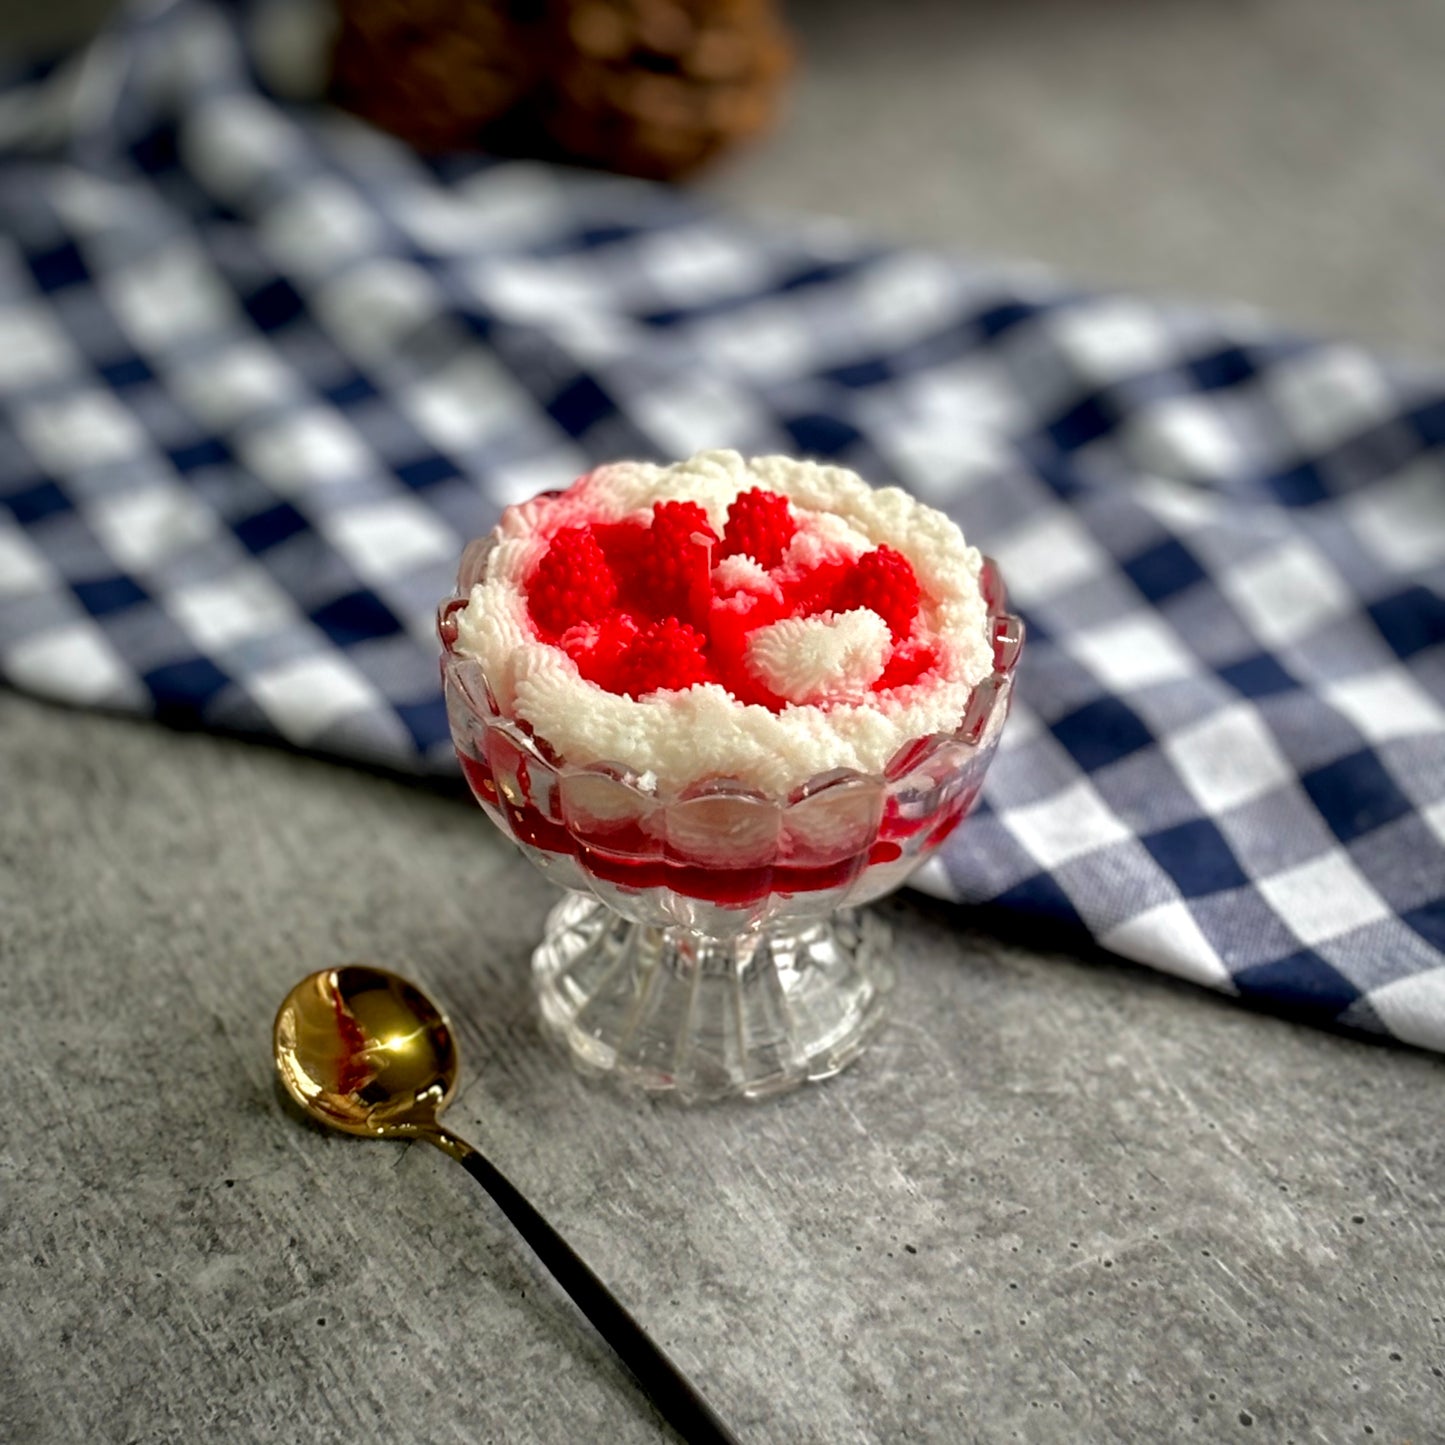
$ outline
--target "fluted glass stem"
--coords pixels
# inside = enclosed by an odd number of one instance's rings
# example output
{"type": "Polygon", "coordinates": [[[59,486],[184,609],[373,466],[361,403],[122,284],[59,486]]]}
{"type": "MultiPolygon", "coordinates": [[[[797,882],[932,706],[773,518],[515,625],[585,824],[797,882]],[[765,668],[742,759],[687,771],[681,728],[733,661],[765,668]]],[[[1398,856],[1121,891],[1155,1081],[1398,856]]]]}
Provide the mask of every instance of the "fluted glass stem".
{"type": "Polygon", "coordinates": [[[729,938],[631,922],[587,894],[572,893],[550,913],[543,942],[534,954],[534,973],[544,1024],[585,1071],[610,1075],[620,1082],[689,1100],[763,1096],[837,1072],[859,1052],[883,1018],[885,997],[893,981],[888,929],[873,913],[846,910],[820,920],[796,920],[729,938]]]}

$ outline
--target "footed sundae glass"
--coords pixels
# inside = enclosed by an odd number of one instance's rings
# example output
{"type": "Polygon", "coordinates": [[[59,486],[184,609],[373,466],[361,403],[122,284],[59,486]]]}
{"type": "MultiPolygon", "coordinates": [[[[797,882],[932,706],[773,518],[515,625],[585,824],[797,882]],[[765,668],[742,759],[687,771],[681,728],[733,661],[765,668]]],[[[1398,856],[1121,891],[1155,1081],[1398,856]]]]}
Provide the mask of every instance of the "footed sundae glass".
{"type": "Polygon", "coordinates": [[[784,796],[768,796],[731,778],[711,778],[674,795],[660,794],[647,777],[608,762],[574,765],[522,721],[504,714],[479,662],[457,650],[457,615],[484,574],[493,539],[471,543],[461,562],[455,593],[437,609],[444,687],[452,736],[465,778],[486,814],[544,874],[569,891],[551,911],[532,960],[542,1023],[582,1071],[689,1102],[770,1095],[836,1073],[858,1055],[881,1023],[894,977],[887,925],[860,907],[899,887],[971,810],[995,752],[1023,639],[1022,622],[1007,612],[1001,576],[988,558],[980,578],[993,648],[993,673],[977,685],[955,730],[912,739],[875,775],[840,769],[813,777],[784,796]]]}

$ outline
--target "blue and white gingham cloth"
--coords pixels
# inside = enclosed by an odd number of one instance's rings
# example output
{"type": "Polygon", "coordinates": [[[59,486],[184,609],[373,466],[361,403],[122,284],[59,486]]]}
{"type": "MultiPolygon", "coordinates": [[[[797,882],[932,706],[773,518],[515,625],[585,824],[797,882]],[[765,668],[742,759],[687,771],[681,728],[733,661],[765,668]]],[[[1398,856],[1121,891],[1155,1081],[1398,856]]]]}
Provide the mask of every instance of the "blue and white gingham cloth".
{"type": "Polygon", "coordinates": [[[1291,338],[1248,316],[1070,290],[1034,271],[971,267],[939,254],[871,246],[833,224],[746,225],[667,189],[519,163],[434,168],[347,117],[280,100],[260,76],[265,8],[185,0],[134,7],[85,56],[0,94],[0,677],[49,698],[284,738],[307,749],[425,771],[454,766],[437,681],[433,616],[466,539],[488,529],[502,506],[619,456],[671,458],[715,445],[831,458],[950,511],[999,563],[1030,629],[1015,713],[979,810],[915,881],[939,896],[1057,925],[1123,956],[1294,1015],[1445,1050],[1445,371],[1394,365],[1353,346],[1291,338]]]}

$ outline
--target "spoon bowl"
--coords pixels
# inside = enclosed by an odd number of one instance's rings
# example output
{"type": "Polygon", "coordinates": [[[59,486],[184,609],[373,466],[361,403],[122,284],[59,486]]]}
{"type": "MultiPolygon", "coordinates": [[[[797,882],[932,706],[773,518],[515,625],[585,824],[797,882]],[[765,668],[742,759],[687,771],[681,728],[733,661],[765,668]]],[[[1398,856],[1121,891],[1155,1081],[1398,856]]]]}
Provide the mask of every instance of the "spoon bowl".
{"type": "Polygon", "coordinates": [[[429,1142],[456,1160],[481,1184],[567,1293],[610,1345],[663,1414],[692,1445],[738,1445],[735,1437],[693,1384],[539,1212],[482,1153],[440,1124],[439,1115],[455,1093],[460,1067],[452,1031],[442,1011],[416,986],[393,973],[363,965],[349,965],[313,973],[295,986],[282,1002],[273,1027],[273,1055],[284,1089],[308,1116],[328,1127],[353,1135],[429,1142]]]}
{"type": "Polygon", "coordinates": [[[455,1091],[460,1068],[452,1031],[444,1015],[414,984],[385,970],[359,965],[349,965],[312,974],[293,987],[275,1017],[273,1044],[278,1072],[288,1093],[305,1112],[328,1127],[366,1137],[413,1137],[433,1127],[455,1091]]]}

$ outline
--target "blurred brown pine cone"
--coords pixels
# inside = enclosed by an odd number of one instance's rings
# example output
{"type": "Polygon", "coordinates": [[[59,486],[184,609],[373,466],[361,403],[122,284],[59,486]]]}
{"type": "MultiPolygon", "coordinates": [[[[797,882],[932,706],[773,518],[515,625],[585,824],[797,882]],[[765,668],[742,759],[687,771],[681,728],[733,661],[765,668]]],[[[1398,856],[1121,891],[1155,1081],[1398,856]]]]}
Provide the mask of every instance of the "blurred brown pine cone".
{"type": "Polygon", "coordinates": [[[668,177],[685,173],[726,149],[763,131],[774,116],[792,54],[771,0],[578,0],[554,7],[554,39],[549,48],[547,100],[542,111],[542,125],[567,155],[631,174],[668,177]]]}
{"type": "Polygon", "coordinates": [[[333,54],[331,84],[332,99],[424,150],[435,151],[475,144],[479,136],[516,108],[535,90],[539,75],[538,18],[517,5],[486,0],[340,0],[341,21],[333,54]]]}
{"type": "Polygon", "coordinates": [[[643,177],[676,178],[766,128],[776,112],[793,53],[771,0],[340,0],[341,24],[333,59],[332,94],[338,101],[422,149],[435,150],[477,144],[511,153],[549,154],[643,177]]]}

